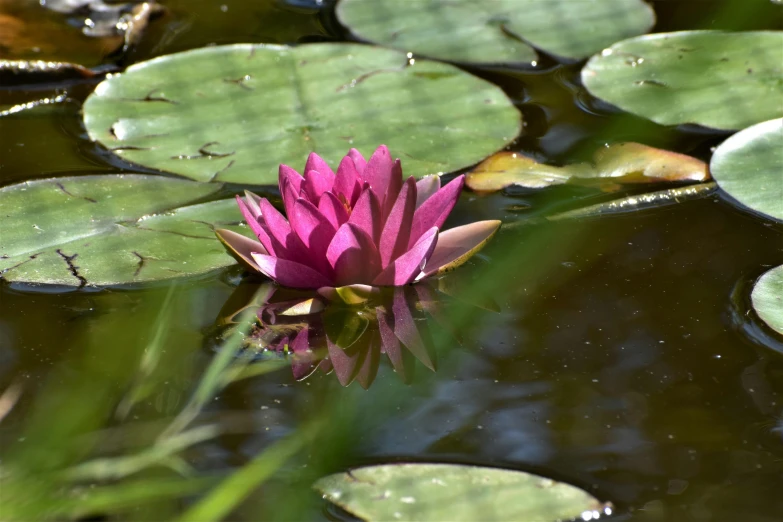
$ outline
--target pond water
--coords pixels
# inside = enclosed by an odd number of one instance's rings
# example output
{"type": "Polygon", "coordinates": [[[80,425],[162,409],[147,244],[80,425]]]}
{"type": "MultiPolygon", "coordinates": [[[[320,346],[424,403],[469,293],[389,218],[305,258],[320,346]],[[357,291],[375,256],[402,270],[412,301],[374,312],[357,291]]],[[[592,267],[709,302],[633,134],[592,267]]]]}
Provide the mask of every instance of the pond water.
{"type": "MultiPolygon", "coordinates": [[[[186,450],[186,462],[206,473],[239,468],[272,443],[328,410],[328,427],[254,499],[266,519],[350,519],[309,490],[313,477],[359,464],[401,461],[460,462],[520,469],[571,482],[614,504],[623,520],[781,520],[783,513],[783,343],[748,315],[750,286],[759,275],[782,260],[783,230],[736,208],[717,194],[676,205],[579,221],[504,229],[464,272],[467,279],[485,278],[500,312],[475,309],[464,322],[464,344],[438,342],[438,371],[418,365],[412,384],[403,384],[385,360],[371,387],[342,387],[334,376],[317,373],[298,383],[286,369],[233,383],[206,407],[203,417],[226,428],[221,436],[186,450]]],[[[242,276],[241,269],[230,270],[179,283],[171,306],[158,387],[124,418],[104,413],[79,425],[79,408],[38,422],[37,439],[20,437],[30,417],[57,410],[57,395],[72,387],[82,389],[81,402],[120,396],[135,371],[167,286],[79,291],[0,284],[0,382],[24,384],[20,402],[0,426],[6,451],[52,451],[59,441],[85,430],[158,422],[179,411],[213,354],[209,346],[216,318],[242,276]]],[[[582,161],[603,141],[636,141],[705,158],[728,134],[695,127],[666,128],[612,110],[591,98],[578,83],[580,64],[560,64],[547,57],[536,70],[467,69],[503,87],[525,116],[525,132],[511,147],[550,162],[582,161]]],[[[313,1],[198,1],[167,1],[172,14],[152,24],[140,47],[128,57],[129,62],[206,45],[239,42],[300,43],[346,39],[330,10],[313,1]]],[[[131,171],[87,140],[79,118],[79,104],[96,83],[88,81],[69,90],[75,101],[0,118],[0,185],[56,175],[131,171]]],[[[548,210],[608,199],[593,189],[553,188],[538,192],[513,190],[485,197],[465,191],[446,227],[481,219],[524,220],[548,210]]],[[[659,19],[655,31],[692,28],[779,29],[781,24],[765,8],[728,17],[731,2],[660,2],[652,2],[659,19]]],[[[107,452],[134,445],[116,436],[107,452]]],[[[240,511],[241,518],[257,519],[259,511],[240,511]]]]}

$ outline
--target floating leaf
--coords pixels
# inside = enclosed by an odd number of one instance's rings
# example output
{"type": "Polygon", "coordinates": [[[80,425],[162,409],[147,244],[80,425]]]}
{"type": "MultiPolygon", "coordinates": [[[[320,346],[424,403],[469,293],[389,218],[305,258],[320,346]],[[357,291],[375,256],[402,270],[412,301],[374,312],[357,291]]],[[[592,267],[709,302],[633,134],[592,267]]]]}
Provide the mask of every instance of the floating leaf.
{"type": "Polygon", "coordinates": [[[644,33],[653,25],[655,17],[651,8],[640,0],[602,0],[576,3],[572,0],[498,0],[477,2],[473,0],[421,0],[401,3],[395,0],[342,0],[337,7],[337,18],[360,38],[405,51],[409,51],[444,60],[474,63],[531,63],[538,57],[531,45],[553,54],[572,59],[581,59],[621,39],[644,33]]]}
{"type": "Polygon", "coordinates": [[[660,149],[636,143],[629,142],[614,144],[600,148],[594,153],[595,172],[584,175],[578,171],[575,176],[590,178],[607,178],[618,183],[651,183],[665,181],[703,181],[711,179],[706,163],[690,156],[660,149]]]}
{"type": "Polygon", "coordinates": [[[567,183],[586,185],[598,185],[608,191],[618,184],[630,184],[672,181],[702,181],[710,179],[707,165],[696,158],[635,143],[617,143],[598,149],[594,155],[594,164],[580,163],[560,167],[542,164],[531,158],[515,152],[500,152],[485,160],[466,176],[466,185],[476,192],[492,192],[514,185],[530,188],[540,188],[567,183]]]}
{"type": "Polygon", "coordinates": [[[317,152],[335,167],[351,146],[369,155],[382,142],[402,159],[405,173],[418,176],[455,170],[475,163],[513,140],[520,130],[521,116],[500,88],[449,65],[421,60],[409,67],[405,53],[355,44],[316,44],[294,47],[247,44],[205,48],[166,56],[131,66],[126,72],[103,81],[84,104],[84,121],[90,136],[126,160],[200,180],[260,184],[277,183],[278,164],[302,165],[311,151],[317,152]]]}
{"type": "Polygon", "coordinates": [[[779,334],[783,335],[783,264],[770,270],[763,274],[757,281],[752,291],[751,296],[752,304],[754,309],[760,318],[771,328],[779,334]]]}
{"type": "Polygon", "coordinates": [[[711,170],[720,187],[741,204],[770,218],[783,221],[783,117],[754,125],[730,137],[718,147],[713,156],[710,165],[711,170]]]}
{"type": "Polygon", "coordinates": [[[566,183],[572,176],[568,170],[562,167],[548,165],[540,163],[534,159],[517,152],[504,152],[497,153],[483,161],[467,174],[465,181],[467,187],[477,192],[494,192],[513,185],[536,189],[566,183]]]}
{"type": "Polygon", "coordinates": [[[46,179],[11,185],[0,189],[0,206],[3,216],[3,229],[0,247],[0,278],[15,282],[86,286],[128,284],[198,274],[231,265],[234,261],[214,237],[213,224],[225,225],[238,222],[235,200],[223,200],[194,205],[190,204],[218,192],[222,186],[147,175],[95,175],[46,179]]]}
{"type": "Polygon", "coordinates": [[[420,521],[501,521],[518,520],[545,522],[576,519],[593,520],[612,512],[610,505],[604,505],[585,491],[567,484],[524,472],[484,467],[444,464],[389,464],[354,469],[347,473],[334,474],[318,480],[314,486],[327,499],[360,518],[371,521],[391,520],[420,521]]]}
{"type": "Polygon", "coordinates": [[[720,129],[740,129],[756,123],[783,115],[783,53],[783,33],[768,31],[748,32],[686,31],[641,36],[620,42],[592,57],[582,71],[582,81],[590,93],[627,111],[666,125],[693,123],[720,129]]]}

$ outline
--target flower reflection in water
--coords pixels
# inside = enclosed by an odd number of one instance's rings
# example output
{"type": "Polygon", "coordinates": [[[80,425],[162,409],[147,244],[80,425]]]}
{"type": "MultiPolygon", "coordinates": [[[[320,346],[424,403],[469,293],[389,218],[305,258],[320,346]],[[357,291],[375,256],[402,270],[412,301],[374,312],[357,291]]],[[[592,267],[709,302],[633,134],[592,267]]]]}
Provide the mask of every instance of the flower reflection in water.
{"type": "Polygon", "coordinates": [[[415,285],[378,289],[366,294],[357,294],[352,288],[341,294],[336,293],[326,297],[320,294],[263,284],[242,283],[224,306],[217,324],[223,329],[222,338],[237,325],[237,316],[249,309],[255,309],[255,321],[244,342],[244,350],[256,353],[259,358],[289,358],[295,380],[302,380],[319,370],[325,373],[333,372],[343,387],[356,380],[365,390],[375,381],[383,356],[387,358],[396,372],[405,383],[411,382],[417,362],[435,372],[437,364],[435,345],[431,328],[433,320],[439,332],[448,332],[455,342],[460,338],[457,329],[447,318],[451,315],[446,310],[456,302],[440,290],[449,288],[442,279],[415,285]]]}

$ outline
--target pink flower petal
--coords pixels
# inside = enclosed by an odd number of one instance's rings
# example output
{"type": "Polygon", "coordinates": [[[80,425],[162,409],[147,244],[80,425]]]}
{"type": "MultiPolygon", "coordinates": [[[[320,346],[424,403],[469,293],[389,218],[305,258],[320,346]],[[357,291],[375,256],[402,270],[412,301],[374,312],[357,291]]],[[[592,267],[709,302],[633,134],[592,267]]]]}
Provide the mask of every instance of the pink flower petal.
{"type": "Polygon", "coordinates": [[[267,254],[267,251],[262,244],[243,235],[226,229],[218,229],[214,231],[218,238],[224,245],[232,256],[239,262],[247,268],[258,273],[259,269],[252,257],[252,253],[256,253],[267,254]]]}
{"type": "Polygon", "coordinates": [[[280,185],[281,195],[286,214],[286,216],[290,216],[292,214],[295,201],[299,198],[300,188],[297,188],[294,183],[287,179],[281,178],[280,185]]]}
{"type": "Polygon", "coordinates": [[[334,235],[326,253],[326,257],[334,270],[336,284],[340,286],[367,283],[373,280],[380,270],[380,257],[372,239],[366,232],[356,225],[350,222],[344,224],[334,235]]]}
{"type": "Polygon", "coordinates": [[[366,166],[366,161],[362,154],[355,148],[351,148],[348,153],[348,155],[354,162],[357,172],[361,176],[363,176],[363,173],[366,166]]]}
{"type": "Polygon", "coordinates": [[[357,380],[363,389],[367,390],[375,380],[379,368],[380,356],[380,340],[378,334],[374,333],[373,335],[369,336],[368,345],[365,350],[364,359],[356,377],[356,382],[357,380]]]}
{"type": "Polygon", "coordinates": [[[422,234],[433,226],[440,228],[443,224],[456,203],[464,184],[464,175],[460,175],[425,201],[415,212],[409,240],[409,246],[418,241],[422,234]]]}
{"type": "Polygon", "coordinates": [[[345,156],[339,165],[332,190],[338,197],[342,196],[348,204],[353,208],[361,192],[361,177],[358,172],[355,164],[351,157],[345,156]]]}
{"type": "Polygon", "coordinates": [[[273,241],[268,232],[264,226],[263,216],[255,217],[245,201],[243,200],[237,194],[236,199],[240,210],[248,225],[257,237],[268,253],[274,255],[278,255],[278,247],[282,253],[282,244],[275,245],[275,241],[273,241]]]}
{"type": "Polygon", "coordinates": [[[431,370],[435,371],[435,354],[434,349],[431,354],[418,329],[412,314],[412,309],[415,309],[413,303],[409,303],[403,288],[395,288],[392,308],[392,312],[394,324],[393,329],[395,335],[408,350],[421,362],[431,370]]]}
{"type": "Polygon", "coordinates": [[[394,369],[401,378],[405,384],[412,382],[412,373],[406,369],[413,367],[406,359],[411,360],[410,352],[403,351],[399,340],[393,331],[394,325],[394,320],[391,314],[384,311],[383,307],[376,307],[376,314],[381,341],[384,352],[386,353],[394,369]]]}
{"type": "Polygon", "coordinates": [[[417,181],[417,197],[416,208],[418,208],[441,188],[440,177],[437,175],[429,175],[417,181]]]}
{"type": "Polygon", "coordinates": [[[393,163],[383,203],[382,213],[384,217],[389,215],[393,206],[395,203],[401,189],[403,182],[403,176],[401,164],[399,158],[393,163]]]}
{"type": "Polygon", "coordinates": [[[325,192],[321,197],[318,203],[318,209],[325,218],[337,229],[348,220],[349,216],[347,209],[339,199],[331,192],[325,192]]]}
{"type": "Polygon", "coordinates": [[[265,238],[259,235],[259,239],[269,252],[278,257],[310,266],[318,270],[324,266],[328,269],[325,263],[318,265],[313,262],[307,248],[292,230],[290,224],[280,212],[264,198],[260,203],[262,214],[259,224],[265,232],[269,242],[269,247],[265,242],[265,238]]]}
{"type": "Polygon", "coordinates": [[[259,206],[261,197],[249,191],[245,190],[245,196],[244,200],[252,214],[257,218],[261,215],[260,207],[259,206]]]}
{"type": "Polygon", "coordinates": [[[317,204],[320,198],[323,193],[332,189],[334,178],[333,174],[330,179],[327,175],[326,176],[315,170],[311,170],[306,172],[300,191],[300,197],[307,199],[314,204],[317,204]]]}
{"type": "Polygon", "coordinates": [[[388,149],[385,145],[381,145],[376,150],[368,161],[363,173],[363,177],[364,181],[368,182],[382,203],[386,200],[386,196],[389,191],[393,163],[388,149]]]}
{"type": "Polygon", "coordinates": [[[251,254],[258,267],[261,272],[281,285],[293,288],[316,289],[325,286],[331,286],[331,281],[325,276],[313,269],[307,266],[296,262],[278,258],[269,255],[259,254],[251,254]]]}
{"type": "Polygon", "coordinates": [[[313,152],[309,156],[306,163],[304,171],[307,172],[313,170],[319,172],[324,177],[331,180],[333,183],[335,175],[327,162],[322,159],[319,155],[313,152]]]}
{"type": "Polygon", "coordinates": [[[275,243],[274,248],[275,255],[282,255],[287,241],[287,237],[291,232],[291,227],[286,219],[266,198],[262,198],[259,204],[263,218],[259,221],[262,226],[266,225],[264,229],[273,239],[275,243]],[[277,245],[282,245],[282,249],[277,245]]]}
{"type": "Polygon", "coordinates": [[[292,186],[297,194],[298,194],[301,188],[301,184],[303,180],[302,176],[294,169],[286,165],[281,164],[279,168],[279,187],[282,195],[283,191],[283,183],[286,179],[292,186]]]}
{"type": "Polygon", "coordinates": [[[290,348],[293,353],[292,370],[295,380],[301,380],[312,374],[317,368],[320,360],[310,347],[310,342],[311,332],[309,327],[304,327],[289,344],[290,348]]]}
{"type": "Polygon", "coordinates": [[[372,237],[374,243],[377,245],[380,238],[382,221],[380,206],[379,202],[375,194],[370,188],[367,183],[351,213],[348,222],[356,225],[372,237]]]}
{"type": "Polygon", "coordinates": [[[476,222],[447,230],[441,232],[436,246],[424,269],[420,278],[427,277],[433,274],[445,272],[458,267],[483,248],[496,232],[502,222],[494,220],[476,222]]]}
{"type": "Polygon", "coordinates": [[[329,358],[338,380],[342,386],[348,386],[355,378],[366,355],[365,350],[350,349],[346,350],[335,344],[327,337],[326,341],[329,358]]]}
{"type": "Polygon", "coordinates": [[[308,250],[309,264],[325,274],[329,274],[331,269],[325,257],[329,245],[337,230],[322,213],[310,202],[300,197],[295,203],[291,220],[292,226],[296,235],[308,250]]]}
{"type": "Polygon", "coordinates": [[[410,234],[414,216],[416,197],[416,186],[415,181],[412,177],[405,181],[397,199],[388,216],[381,234],[379,244],[379,250],[381,254],[382,267],[386,268],[390,262],[398,257],[408,249],[410,234]]]}
{"type": "Polygon", "coordinates": [[[422,272],[422,268],[427,265],[428,260],[433,253],[438,242],[438,227],[434,227],[425,233],[417,244],[407,252],[400,256],[391,263],[377,276],[373,282],[374,285],[387,286],[399,286],[407,284],[415,280],[418,275],[422,272]]]}

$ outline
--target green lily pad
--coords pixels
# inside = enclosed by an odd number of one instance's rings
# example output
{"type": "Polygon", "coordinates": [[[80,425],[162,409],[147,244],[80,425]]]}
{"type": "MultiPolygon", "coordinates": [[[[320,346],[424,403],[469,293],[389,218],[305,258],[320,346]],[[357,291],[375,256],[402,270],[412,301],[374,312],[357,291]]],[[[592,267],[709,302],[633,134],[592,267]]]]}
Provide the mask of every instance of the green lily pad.
{"type": "Polygon", "coordinates": [[[151,175],[94,175],[37,180],[0,188],[0,204],[3,220],[2,241],[0,245],[0,279],[12,282],[51,284],[83,287],[140,283],[202,273],[234,264],[234,260],[214,237],[213,225],[236,224],[239,218],[234,199],[190,205],[221,190],[220,184],[206,184],[151,175]]]}
{"type": "Polygon", "coordinates": [[[783,32],[761,31],[755,32],[686,31],[639,36],[617,43],[590,59],[581,73],[583,83],[592,94],[615,105],[624,110],[664,125],[694,123],[719,129],[740,129],[756,123],[783,115],[783,36],[783,32]]]}
{"type": "Polygon", "coordinates": [[[779,334],[783,335],[783,265],[774,268],[763,274],[756,282],[751,294],[752,305],[758,316],[771,328],[779,334]]]}
{"type": "Polygon", "coordinates": [[[511,142],[521,130],[521,115],[500,88],[447,64],[425,61],[409,65],[405,53],[363,45],[330,43],[292,47],[245,44],[204,48],[161,57],[131,66],[125,72],[102,81],[84,104],[84,122],[90,137],[128,161],[203,181],[221,181],[250,184],[276,184],[280,162],[301,169],[311,151],[317,152],[335,167],[352,146],[369,156],[379,144],[386,143],[394,155],[402,158],[404,173],[418,176],[460,169],[477,162],[511,142]]]}
{"type": "Polygon", "coordinates": [[[481,1],[469,0],[422,0],[402,3],[396,0],[341,0],[337,7],[337,18],[361,39],[443,60],[474,63],[503,63],[518,64],[534,62],[537,58],[534,47],[565,58],[582,59],[619,40],[646,32],[654,23],[655,17],[651,8],[640,0],[601,0],[586,2],[567,0],[506,0],[481,1]]]}
{"type": "Polygon", "coordinates": [[[581,518],[585,520],[596,519],[612,511],[609,504],[602,504],[591,495],[577,487],[532,474],[502,469],[450,464],[391,464],[366,467],[328,476],[317,481],[314,486],[327,499],[360,518],[372,521],[400,520],[411,521],[498,521],[521,520],[546,522],[581,518]]]}
{"type": "Polygon", "coordinates": [[[783,117],[754,125],[730,137],[717,148],[711,160],[710,166],[713,176],[723,190],[740,203],[770,218],[783,221],[783,117]]]}

